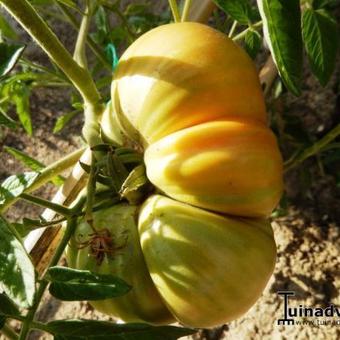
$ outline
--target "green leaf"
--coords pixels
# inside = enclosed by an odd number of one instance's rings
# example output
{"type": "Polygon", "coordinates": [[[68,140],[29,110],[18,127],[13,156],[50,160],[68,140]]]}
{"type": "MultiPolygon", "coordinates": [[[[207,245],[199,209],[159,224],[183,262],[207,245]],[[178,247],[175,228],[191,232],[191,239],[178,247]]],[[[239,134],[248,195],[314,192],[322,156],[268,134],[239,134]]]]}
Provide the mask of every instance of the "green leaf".
{"type": "Polygon", "coordinates": [[[127,177],[129,173],[121,160],[117,155],[109,153],[107,159],[107,174],[111,177],[114,188],[117,192],[119,192],[121,188],[123,183],[127,177]]]}
{"type": "Polygon", "coordinates": [[[17,123],[12,119],[4,112],[3,112],[0,107],[0,125],[2,125],[12,129],[15,129],[17,127],[17,123]]]}
{"type": "Polygon", "coordinates": [[[339,0],[313,0],[312,5],[314,9],[317,9],[331,7],[338,5],[339,5],[339,0]]]}
{"type": "Polygon", "coordinates": [[[72,111],[62,116],[58,117],[53,130],[53,133],[57,133],[61,131],[76,115],[81,111],[77,109],[77,110],[72,111]]]}
{"type": "Polygon", "coordinates": [[[14,301],[19,306],[25,308],[32,306],[35,290],[35,273],[33,265],[21,242],[15,236],[10,225],[0,216],[0,290],[4,291],[8,297],[14,301]]]}
{"type": "Polygon", "coordinates": [[[128,292],[131,288],[125,281],[111,275],[98,274],[83,270],[79,270],[63,267],[51,267],[48,271],[48,279],[52,282],[49,288],[50,293],[55,297],[62,300],[69,301],[96,300],[100,300],[122,296],[128,292]]]}
{"type": "Polygon", "coordinates": [[[257,0],[258,5],[263,22],[263,28],[265,37],[280,75],[285,85],[294,95],[300,95],[300,83],[302,72],[302,42],[300,16],[300,4],[299,0],[291,0],[287,1],[277,0],[257,0]]]}
{"type": "Polygon", "coordinates": [[[95,21],[97,30],[98,30],[104,34],[104,35],[108,33],[108,29],[107,16],[104,8],[102,7],[104,6],[98,6],[97,10],[94,16],[95,21]]]}
{"type": "Polygon", "coordinates": [[[247,0],[214,0],[215,4],[239,23],[244,25],[248,25],[252,20],[252,16],[253,10],[251,7],[250,2],[247,0]]]}
{"type": "Polygon", "coordinates": [[[12,100],[13,100],[16,106],[16,111],[20,121],[26,132],[31,136],[33,133],[33,129],[31,119],[31,115],[29,101],[30,91],[28,86],[24,83],[17,83],[15,84],[14,85],[14,92],[12,96],[12,100]]]}
{"type": "Polygon", "coordinates": [[[22,174],[17,175],[13,175],[7,178],[0,186],[0,206],[9,201],[19,196],[23,193],[25,189],[32,185],[39,175],[39,172],[27,172],[22,174]]]}
{"type": "Polygon", "coordinates": [[[189,335],[194,334],[197,330],[186,328],[171,326],[153,326],[146,324],[139,323],[117,324],[105,321],[89,320],[60,320],[56,321],[52,321],[46,324],[50,332],[63,336],[58,339],[84,339],[115,340],[113,339],[126,340],[174,340],[189,335]]]}
{"type": "Polygon", "coordinates": [[[30,2],[33,6],[37,6],[52,5],[52,2],[53,4],[54,0],[30,0],[30,2]]]}
{"type": "Polygon", "coordinates": [[[94,16],[96,27],[96,32],[92,33],[91,34],[92,39],[93,38],[95,42],[101,45],[105,45],[111,42],[110,39],[110,31],[109,24],[106,12],[103,6],[98,6],[94,16]]]}
{"type": "Polygon", "coordinates": [[[143,164],[134,168],[129,174],[126,179],[123,183],[121,187],[120,193],[121,197],[126,198],[129,202],[129,203],[134,205],[140,203],[142,199],[145,195],[149,188],[148,187],[150,184],[146,175],[145,165],[143,164]]]}
{"type": "Polygon", "coordinates": [[[20,315],[20,312],[18,308],[15,304],[7,295],[3,294],[0,293],[0,315],[3,315],[9,317],[15,317],[20,315]]]}
{"type": "Polygon", "coordinates": [[[9,44],[1,42],[0,43],[0,78],[4,76],[10,72],[18,61],[26,46],[22,44],[9,44]]]}
{"type": "Polygon", "coordinates": [[[71,8],[78,10],[78,8],[75,0],[56,0],[59,2],[71,8]]]}
{"type": "Polygon", "coordinates": [[[42,170],[45,166],[40,162],[34,159],[25,153],[19,150],[12,147],[6,146],[5,145],[4,150],[13,156],[18,160],[31,169],[31,170],[38,171],[42,170]]]}
{"type": "Polygon", "coordinates": [[[143,155],[139,153],[132,149],[123,147],[119,147],[115,150],[115,154],[118,156],[122,163],[127,164],[131,163],[135,164],[137,163],[138,164],[143,163],[143,155]]]}
{"type": "Polygon", "coordinates": [[[7,21],[1,14],[0,16],[0,35],[1,35],[13,40],[17,40],[18,38],[18,36],[11,26],[7,21]]]}
{"type": "Polygon", "coordinates": [[[245,37],[245,48],[247,52],[252,59],[256,59],[255,58],[261,47],[262,42],[262,38],[260,34],[257,31],[253,30],[248,30],[245,37]]]}
{"type": "Polygon", "coordinates": [[[102,144],[98,144],[93,147],[91,147],[91,150],[94,151],[107,152],[113,149],[111,144],[103,143],[102,144]]]}
{"type": "Polygon", "coordinates": [[[108,60],[109,62],[112,66],[112,70],[113,72],[116,68],[118,64],[118,57],[115,46],[111,43],[109,43],[105,48],[105,52],[108,60]]]}
{"type": "MultiPolygon", "coordinates": [[[[45,168],[45,165],[37,160],[36,160],[25,153],[12,147],[6,146],[3,149],[32,170],[39,172],[45,168]]],[[[61,176],[56,176],[52,181],[54,184],[58,186],[63,184],[65,179],[61,176]]]]}
{"type": "Polygon", "coordinates": [[[314,74],[323,86],[326,85],[335,67],[339,35],[338,37],[338,32],[336,20],[325,10],[321,9],[319,10],[307,9],[303,12],[302,21],[302,30],[305,47],[311,68],[314,74]]]}

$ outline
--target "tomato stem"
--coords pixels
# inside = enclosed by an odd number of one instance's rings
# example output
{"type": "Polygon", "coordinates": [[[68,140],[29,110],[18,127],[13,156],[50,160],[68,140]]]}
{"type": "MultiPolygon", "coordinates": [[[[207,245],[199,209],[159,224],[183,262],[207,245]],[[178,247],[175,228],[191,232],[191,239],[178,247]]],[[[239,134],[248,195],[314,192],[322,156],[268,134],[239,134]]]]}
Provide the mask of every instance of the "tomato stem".
{"type": "Polygon", "coordinates": [[[238,24],[239,23],[235,20],[234,20],[229,32],[228,35],[229,38],[233,38],[232,37],[236,28],[238,24]]]}
{"type": "Polygon", "coordinates": [[[308,158],[316,155],[320,152],[322,152],[325,147],[333,140],[338,136],[340,135],[340,124],[339,124],[334,128],[318,141],[311,146],[305,149],[301,152],[296,155],[295,155],[284,163],[284,171],[286,172],[290,170],[301,163],[308,158]]]}
{"type": "Polygon", "coordinates": [[[185,0],[184,6],[183,9],[181,18],[181,22],[183,22],[187,21],[189,14],[190,9],[192,1],[193,0],[185,0]]]}
{"type": "Polygon", "coordinates": [[[61,215],[66,216],[71,216],[72,214],[71,210],[66,207],[63,206],[49,201],[35,196],[28,194],[24,193],[20,195],[20,198],[39,206],[50,209],[56,212],[61,215]]]}
{"type": "Polygon", "coordinates": [[[101,97],[88,69],[86,68],[85,47],[86,36],[88,31],[91,16],[92,6],[87,0],[86,12],[83,17],[80,27],[75,50],[75,61],[70,54],[46,23],[27,0],[0,0],[2,4],[35,40],[48,55],[53,62],[59,67],[71,81],[82,97],[84,102],[85,125],[83,131],[85,139],[91,147],[101,143],[100,135],[100,128],[98,120],[104,109],[101,101],[101,97]]]}
{"type": "MultiPolygon", "coordinates": [[[[110,64],[106,59],[105,55],[102,52],[98,46],[94,41],[89,35],[87,35],[86,40],[87,43],[90,48],[95,55],[104,67],[111,72],[112,68],[110,64]]],[[[77,21],[76,17],[70,11],[67,6],[59,2],[56,2],[56,6],[58,6],[60,10],[67,19],[76,30],[79,30],[80,25],[77,21]]]]}
{"type": "Polygon", "coordinates": [[[170,7],[172,12],[173,18],[175,23],[180,22],[181,20],[178,7],[177,2],[176,0],[168,0],[169,2],[170,7]]]}
{"type": "Polygon", "coordinates": [[[26,0],[18,0],[14,1],[10,0],[0,0],[0,2],[24,28],[29,35],[33,38],[56,64],[66,75],[70,79],[85,101],[93,103],[96,103],[100,101],[100,95],[88,70],[79,66],[77,62],[72,57],[60,41],[30,3],[26,0]]]}
{"type": "Polygon", "coordinates": [[[91,168],[88,182],[87,187],[86,205],[85,212],[85,218],[86,222],[90,225],[91,229],[96,233],[97,231],[94,226],[93,223],[93,219],[92,208],[93,206],[96,187],[96,179],[97,175],[96,164],[96,160],[93,154],[92,155],[91,164],[91,168]]]}
{"type": "Polygon", "coordinates": [[[249,30],[255,29],[261,27],[262,27],[263,23],[262,21],[259,21],[257,22],[241,32],[232,38],[234,42],[235,41],[238,41],[244,38],[249,30]]]}
{"type": "Polygon", "coordinates": [[[94,2],[90,2],[89,0],[86,0],[85,5],[85,9],[79,29],[75,47],[73,59],[82,67],[87,69],[86,47],[86,37],[88,34],[90,24],[92,15],[94,8],[94,2]]]}
{"type": "MultiPolygon", "coordinates": [[[[43,295],[49,283],[47,280],[41,280],[38,290],[36,292],[33,305],[29,310],[23,323],[20,335],[19,340],[25,340],[31,328],[34,317],[37,310],[40,304],[43,295]]],[[[66,246],[74,232],[76,228],[77,224],[77,217],[70,217],[68,220],[66,229],[62,239],[59,244],[50,262],[49,267],[57,265],[63,253],[66,246]]],[[[34,322],[33,325],[37,325],[34,322]]]]}

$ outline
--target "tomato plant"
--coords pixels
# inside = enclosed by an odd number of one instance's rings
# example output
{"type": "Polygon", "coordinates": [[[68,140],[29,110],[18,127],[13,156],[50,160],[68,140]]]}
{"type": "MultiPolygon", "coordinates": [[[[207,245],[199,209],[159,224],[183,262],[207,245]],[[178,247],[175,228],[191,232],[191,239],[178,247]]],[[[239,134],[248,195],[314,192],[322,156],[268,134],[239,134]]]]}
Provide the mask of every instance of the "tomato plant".
{"type": "Polygon", "coordinates": [[[32,0],[0,0],[3,9],[12,16],[47,54],[51,64],[42,65],[26,57],[25,46],[7,18],[0,13],[0,125],[16,130],[21,125],[29,136],[34,134],[30,106],[31,94],[39,87],[67,88],[70,95],[71,110],[57,120],[53,132],[58,133],[82,111],[84,119],[82,135],[87,145],[48,166],[12,146],[4,149],[32,170],[9,176],[0,186],[0,211],[3,215],[19,199],[47,209],[35,219],[22,218],[19,223],[0,216],[0,329],[8,338],[25,340],[33,329],[50,333],[56,339],[132,339],[174,339],[197,332],[194,328],[213,327],[240,317],[258,300],[274,269],[276,253],[274,236],[268,218],[278,203],[283,191],[283,172],[293,168],[308,158],[337,149],[336,139],[340,132],[338,124],[321,138],[306,146],[290,135],[293,150],[280,145],[286,154],[282,158],[277,140],[289,126],[282,117],[268,115],[267,111],[283,87],[295,95],[301,94],[302,57],[304,48],[313,73],[324,86],[334,70],[337,48],[337,27],[331,12],[335,5],[330,1],[300,1],[258,0],[256,5],[249,1],[184,1],[180,11],[176,0],[169,0],[169,10],[156,15],[147,4],[130,2],[126,7],[118,1],[100,0],[68,1],[32,0]],[[121,319],[126,323],[87,320],[57,320],[44,323],[37,320],[37,312],[46,289],[56,298],[67,301],[89,301],[96,309],[121,319]],[[77,32],[72,56],[51,28],[52,20],[67,20],[77,32]],[[61,188],[50,202],[32,193],[49,182],[61,188]],[[264,45],[261,52],[269,58],[259,74],[253,60],[264,45]],[[18,335],[10,325],[11,318],[22,324],[18,335]],[[58,266],[65,251],[69,267],[58,266]],[[214,9],[213,28],[205,23],[214,9]],[[184,327],[166,326],[178,320],[184,327]],[[67,180],[61,175],[72,166],[67,180]],[[270,91],[278,74],[280,79],[270,91]],[[112,26],[113,16],[119,24],[112,26]],[[271,96],[266,104],[264,94],[271,96]]]}

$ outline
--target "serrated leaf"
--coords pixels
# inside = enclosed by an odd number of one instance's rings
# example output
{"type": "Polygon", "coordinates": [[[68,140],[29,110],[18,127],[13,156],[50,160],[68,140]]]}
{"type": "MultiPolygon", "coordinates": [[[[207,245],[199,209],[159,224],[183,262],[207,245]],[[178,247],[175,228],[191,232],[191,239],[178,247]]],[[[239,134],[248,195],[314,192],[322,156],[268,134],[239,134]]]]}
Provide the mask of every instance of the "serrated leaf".
{"type": "Polygon", "coordinates": [[[10,39],[14,40],[18,39],[18,36],[11,26],[4,17],[0,14],[0,35],[4,36],[10,39]]]}
{"type": "Polygon", "coordinates": [[[6,295],[2,293],[2,295],[0,292],[0,315],[4,315],[8,317],[11,316],[19,316],[20,314],[20,312],[18,308],[12,300],[6,295]]]}
{"type": "Polygon", "coordinates": [[[0,41],[0,78],[4,76],[10,72],[18,61],[26,46],[22,44],[13,44],[1,43],[0,41]]]}
{"type": "Polygon", "coordinates": [[[218,7],[220,8],[229,15],[240,24],[246,25],[252,21],[253,11],[249,1],[247,0],[213,0],[218,7]]]}
{"type": "MultiPolygon", "coordinates": [[[[6,146],[3,149],[32,170],[39,172],[45,168],[45,165],[37,160],[36,160],[25,153],[12,147],[6,146]]],[[[59,186],[63,184],[65,179],[61,176],[56,176],[52,181],[55,185],[59,186]]]]}
{"type": "Polygon", "coordinates": [[[4,291],[8,297],[12,299],[18,306],[25,308],[32,306],[35,290],[35,273],[33,265],[21,242],[17,239],[8,223],[0,216],[0,290],[4,291]]]}
{"type": "Polygon", "coordinates": [[[2,125],[12,129],[15,129],[17,127],[17,123],[12,119],[4,112],[3,112],[0,107],[0,125],[2,125]]]}
{"type": "Polygon", "coordinates": [[[58,117],[53,130],[53,133],[57,133],[60,132],[73,118],[81,111],[78,109],[73,111],[72,111],[62,116],[58,117]]]}
{"type": "Polygon", "coordinates": [[[294,95],[300,95],[300,83],[302,72],[302,45],[300,11],[300,4],[299,0],[291,0],[287,1],[277,0],[257,0],[258,5],[263,23],[264,36],[267,42],[280,75],[285,85],[294,95]]]}
{"type": "Polygon", "coordinates": [[[248,30],[245,37],[245,49],[251,58],[254,59],[259,51],[261,47],[262,42],[262,38],[260,34],[257,31],[253,30],[248,30]]]}
{"type": "Polygon", "coordinates": [[[302,30],[304,43],[311,68],[314,74],[323,86],[326,85],[335,67],[336,57],[338,45],[338,38],[339,40],[337,25],[335,19],[325,10],[321,9],[319,10],[307,9],[303,12],[302,21],[302,30]]]}
{"type": "Polygon", "coordinates": [[[79,270],[63,267],[51,267],[48,271],[48,279],[52,282],[49,288],[50,294],[59,299],[67,301],[100,300],[122,296],[123,295],[130,291],[131,287],[123,280],[111,275],[98,274],[85,270],[79,270]]]}
{"type": "Polygon", "coordinates": [[[33,134],[33,130],[31,118],[30,106],[29,101],[30,91],[27,85],[23,83],[16,83],[14,92],[12,96],[12,99],[16,106],[16,111],[20,121],[25,130],[30,136],[33,134]]]}
{"type": "Polygon", "coordinates": [[[25,189],[32,185],[39,175],[39,172],[28,172],[21,174],[17,175],[13,175],[7,178],[0,186],[0,209],[3,204],[12,199],[17,197],[24,192],[25,189]]]}
{"type": "Polygon", "coordinates": [[[337,6],[335,5],[339,4],[339,0],[313,0],[312,5],[314,9],[326,8],[328,7],[337,6]]]}
{"type": "Polygon", "coordinates": [[[4,150],[10,154],[14,157],[32,170],[37,171],[38,171],[42,170],[45,166],[40,162],[34,159],[25,153],[19,150],[12,147],[6,146],[5,145],[4,150]]]}
{"type": "Polygon", "coordinates": [[[190,335],[198,331],[196,330],[188,328],[169,326],[153,326],[146,324],[139,323],[117,324],[108,321],[86,320],[60,320],[47,323],[47,326],[50,331],[55,334],[61,335],[60,339],[78,339],[87,339],[112,340],[116,339],[123,340],[174,340],[184,336],[190,335]]]}

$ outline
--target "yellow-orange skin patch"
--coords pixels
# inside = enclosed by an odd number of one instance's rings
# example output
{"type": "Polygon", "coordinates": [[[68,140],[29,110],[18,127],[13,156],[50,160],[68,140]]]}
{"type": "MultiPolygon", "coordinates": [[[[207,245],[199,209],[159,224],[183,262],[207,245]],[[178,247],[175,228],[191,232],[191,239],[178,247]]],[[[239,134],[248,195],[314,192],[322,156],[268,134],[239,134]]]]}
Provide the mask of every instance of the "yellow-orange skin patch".
{"type": "Polygon", "coordinates": [[[261,123],[253,121],[233,120],[235,121],[215,121],[202,124],[173,133],[153,144],[148,147],[145,153],[145,161],[148,177],[152,183],[165,193],[171,197],[184,202],[218,212],[249,217],[264,217],[271,213],[278,202],[282,193],[282,160],[274,134],[261,123]]]}

